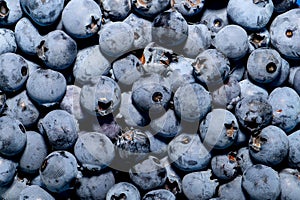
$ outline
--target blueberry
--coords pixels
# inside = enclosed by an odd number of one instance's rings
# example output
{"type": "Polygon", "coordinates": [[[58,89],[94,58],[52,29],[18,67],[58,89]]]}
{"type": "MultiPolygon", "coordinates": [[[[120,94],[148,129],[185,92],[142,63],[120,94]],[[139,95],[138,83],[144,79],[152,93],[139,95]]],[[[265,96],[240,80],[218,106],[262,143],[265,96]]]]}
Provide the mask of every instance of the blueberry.
{"type": "Polygon", "coordinates": [[[269,104],[272,106],[273,113],[273,117],[272,124],[277,126],[282,129],[286,132],[288,133],[292,131],[300,121],[299,112],[300,114],[300,98],[298,94],[292,88],[286,87],[278,87],[271,92],[268,99],[269,104]]]}
{"type": "Polygon", "coordinates": [[[35,185],[30,185],[32,186],[29,186],[23,190],[22,191],[20,194],[19,200],[35,200],[39,199],[48,200],[56,200],[50,194],[40,187],[35,185]]]}
{"type": "Polygon", "coordinates": [[[264,98],[260,96],[246,96],[245,98],[241,99],[238,103],[235,109],[236,118],[237,118],[241,126],[252,133],[254,133],[265,127],[271,123],[272,119],[272,107],[270,103],[264,98]]]}
{"type": "Polygon", "coordinates": [[[259,86],[254,83],[252,83],[249,79],[245,79],[239,82],[239,83],[241,90],[241,98],[246,98],[248,96],[261,96],[263,98],[267,99],[269,95],[267,91],[263,88],[259,86]]]}
{"type": "Polygon", "coordinates": [[[218,190],[218,196],[223,200],[227,199],[236,200],[246,200],[246,197],[243,191],[241,186],[242,180],[242,176],[237,176],[236,178],[231,181],[220,186],[218,190]]]}
{"type": "Polygon", "coordinates": [[[41,134],[38,133],[34,131],[27,131],[26,136],[27,136],[27,140],[25,148],[20,158],[19,165],[20,172],[21,171],[30,174],[34,174],[38,172],[39,169],[42,165],[42,163],[44,159],[48,154],[48,148],[46,142],[41,134]]]}
{"type": "Polygon", "coordinates": [[[11,183],[12,183],[13,180],[17,169],[18,163],[15,162],[11,160],[1,157],[0,158],[0,186],[2,187],[11,183]]]}
{"type": "Polygon", "coordinates": [[[168,81],[163,77],[157,74],[151,74],[143,76],[133,84],[132,89],[132,100],[134,104],[139,110],[148,112],[150,110],[157,111],[155,110],[167,109],[168,103],[170,101],[171,97],[170,85],[168,81]]]}
{"type": "MultiPolygon", "coordinates": [[[[194,25],[188,25],[188,35],[186,40],[182,48],[183,52],[181,53],[187,57],[192,58],[196,58],[198,54],[199,54],[210,47],[211,43],[211,33],[207,26],[203,24],[196,24],[194,25]]],[[[189,1],[183,0],[187,2],[189,1]]]]}
{"type": "Polygon", "coordinates": [[[108,18],[113,21],[121,21],[125,19],[129,14],[131,10],[131,0],[101,0],[100,3],[101,8],[102,6],[104,16],[107,18],[108,18]]]}
{"type": "Polygon", "coordinates": [[[6,103],[7,107],[5,110],[5,114],[14,118],[18,120],[27,128],[31,127],[36,124],[39,118],[40,113],[36,106],[33,103],[29,98],[25,91],[24,91],[11,98],[7,99],[6,103]]]}
{"type": "Polygon", "coordinates": [[[289,143],[287,136],[284,131],[277,127],[272,125],[271,125],[262,129],[258,135],[256,136],[252,136],[249,142],[250,152],[250,154],[253,159],[256,163],[260,163],[269,166],[275,166],[280,164],[287,156],[288,155],[289,143]]]}
{"type": "Polygon", "coordinates": [[[245,191],[249,196],[251,199],[255,200],[272,199],[276,199],[279,197],[280,193],[280,185],[279,176],[277,172],[270,167],[261,164],[257,164],[250,167],[243,173],[242,182],[242,186],[245,191]]]}
{"type": "Polygon", "coordinates": [[[250,155],[249,148],[247,147],[243,147],[239,149],[237,154],[236,159],[238,163],[239,168],[240,168],[242,173],[244,173],[247,169],[248,168],[252,166],[253,164],[253,162],[250,155]]]}
{"type": "Polygon", "coordinates": [[[209,93],[204,87],[199,84],[195,83],[192,84],[187,84],[182,86],[177,89],[174,95],[174,102],[175,112],[179,119],[187,121],[191,121],[191,122],[200,120],[200,122],[211,109],[212,103],[212,98],[209,93]]]}
{"type": "Polygon", "coordinates": [[[150,123],[150,126],[153,131],[159,136],[163,137],[164,138],[172,138],[179,134],[181,132],[182,128],[180,123],[180,119],[176,116],[175,111],[171,109],[168,109],[162,116],[156,119],[152,119],[150,123]]]}
{"type": "Polygon", "coordinates": [[[128,24],[124,22],[111,22],[102,27],[100,31],[99,32],[99,44],[101,52],[110,57],[116,58],[126,53],[133,47],[134,37],[134,33],[132,27],[128,24]]]}
{"type": "Polygon", "coordinates": [[[84,114],[82,108],[81,110],[80,101],[80,96],[81,88],[75,85],[67,85],[66,93],[65,94],[60,104],[60,108],[67,111],[69,113],[73,115],[77,120],[84,119],[84,114]]]}
{"type": "MultiPolygon", "coordinates": [[[[244,77],[246,69],[246,64],[242,61],[244,60],[239,61],[239,60],[236,61],[232,60],[231,67],[230,75],[229,78],[233,78],[237,80],[237,81],[241,81],[246,77],[244,77]]],[[[246,78],[245,80],[247,80],[246,78]]]]}
{"type": "Polygon", "coordinates": [[[174,8],[184,16],[187,17],[193,17],[200,13],[203,9],[204,8],[205,0],[195,0],[191,1],[187,0],[174,0],[173,5],[174,8]]]}
{"type": "Polygon", "coordinates": [[[241,88],[239,83],[236,79],[235,77],[230,76],[228,80],[226,80],[222,86],[216,90],[212,92],[212,102],[215,108],[226,108],[230,110],[234,108],[235,104],[240,100],[241,88]]]}
{"type": "Polygon", "coordinates": [[[115,156],[115,152],[113,143],[110,140],[107,136],[101,133],[93,132],[89,132],[79,136],[78,139],[75,144],[74,149],[74,153],[78,161],[82,166],[83,168],[88,170],[91,171],[98,171],[110,165],[115,156]]]}
{"type": "Polygon", "coordinates": [[[235,116],[230,112],[224,109],[214,109],[209,113],[207,114],[200,124],[199,129],[200,135],[203,142],[203,143],[211,148],[220,149],[225,149],[232,145],[235,141],[237,137],[239,128],[238,122],[235,116]]]}
{"type": "Polygon", "coordinates": [[[72,148],[76,141],[78,137],[78,126],[77,121],[74,117],[74,116],[63,110],[54,110],[50,112],[43,118],[39,120],[39,125],[42,130],[47,137],[48,141],[53,148],[59,150],[64,150],[72,148]]]}
{"type": "Polygon", "coordinates": [[[59,30],[55,30],[50,32],[45,36],[44,36],[37,47],[36,51],[38,56],[48,68],[55,70],[63,70],[69,67],[75,61],[77,53],[77,45],[75,41],[63,31],[59,30]]]}
{"type": "Polygon", "coordinates": [[[135,165],[129,170],[129,174],[131,181],[135,184],[141,189],[146,191],[151,190],[152,190],[161,186],[165,183],[166,179],[166,170],[162,165],[162,164],[159,159],[153,156],[149,156],[147,159],[135,165]]]}
{"type": "Polygon", "coordinates": [[[12,30],[4,28],[0,28],[0,40],[1,44],[0,51],[0,55],[4,53],[15,53],[17,49],[17,46],[15,38],[15,32],[12,31],[12,30]]]}
{"type": "Polygon", "coordinates": [[[0,85],[0,90],[7,92],[14,93],[22,89],[25,84],[27,79],[28,79],[28,65],[24,58],[18,54],[12,53],[5,53],[0,55],[0,78],[1,76],[0,85]]]}
{"type": "Polygon", "coordinates": [[[231,59],[239,59],[243,57],[247,54],[249,46],[248,43],[248,39],[247,34],[245,30],[239,26],[235,25],[227,25],[218,32],[215,36],[213,40],[213,44],[216,48],[217,49],[231,59]]]}
{"type": "Polygon", "coordinates": [[[77,197],[80,199],[105,199],[106,195],[107,195],[109,190],[115,185],[115,179],[114,174],[110,171],[101,174],[88,177],[83,177],[78,179],[76,185],[76,189],[75,189],[77,197]]]}
{"type": "Polygon", "coordinates": [[[172,162],[173,165],[177,168],[183,171],[195,171],[203,169],[207,167],[211,159],[211,155],[210,153],[205,147],[202,143],[199,136],[196,134],[181,133],[173,139],[172,139],[168,145],[168,154],[169,158],[172,162]]]}
{"type": "Polygon", "coordinates": [[[237,147],[242,147],[247,146],[250,138],[250,135],[243,130],[239,129],[237,138],[234,144],[237,147]]]}
{"type": "MultiPolygon", "coordinates": [[[[202,17],[201,18],[201,22],[206,25],[207,25],[208,29],[212,32],[212,36],[215,36],[217,32],[218,32],[224,27],[229,24],[228,19],[227,11],[226,8],[216,9],[214,9],[206,8],[203,13],[202,17]]],[[[207,0],[206,2],[208,2],[207,0]]]]}
{"type": "Polygon", "coordinates": [[[0,3],[1,14],[0,19],[0,25],[2,26],[13,25],[22,17],[23,13],[22,8],[21,10],[20,0],[16,0],[12,1],[8,0],[1,0],[0,3]]]}
{"type": "Polygon", "coordinates": [[[248,30],[258,30],[264,28],[270,20],[274,9],[274,6],[272,1],[264,0],[253,0],[249,1],[239,0],[230,0],[227,7],[227,12],[230,19],[235,23],[239,25],[248,30]]]}
{"type": "Polygon", "coordinates": [[[300,75],[300,67],[294,67],[290,69],[290,72],[288,81],[289,83],[298,94],[300,95],[300,77],[299,79],[300,75]]]}
{"type": "Polygon", "coordinates": [[[128,182],[121,182],[117,183],[110,188],[106,195],[106,199],[111,200],[124,198],[125,199],[136,200],[140,200],[141,198],[139,190],[132,184],[128,182]]]}
{"type": "Polygon", "coordinates": [[[120,124],[124,124],[124,126],[135,127],[143,127],[149,124],[150,123],[150,119],[148,115],[145,113],[141,112],[133,105],[132,100],[132,92],[123,92],[121,95],[121,102],[119,110],[119,115],[116,116],[117,119],[120,124]]]}
{"type": "Polygon", "coordinates": [[[188,35],[188,26],[187,22],[184,18],[179,12],[173,10],[169,10],[162,13],[155,17],[152,24],[152,35],[153,41],[157,42],[160,45],[164,47],[175,47],[181,44],[187,39],[188,35]]]}
{"type": "Polygon", "coordinates": [[[118,83],[119,84],[127,85],[131,85],[140,78],[141,74],[142,63],[135,55],[131,54],[129,54],[129,55],[123,58],[117,60],[113,62],[112,67],[113,72],[115,79],[118,83]]]}
{"type": "Polygon", "coordinates": [[[64,2],[64,0],[51,1],[27,0],[20,0],[20,3],[25,13],[31,17],[34,22],[41,26],[48,26],[54,23],[60,16],[63,10],[64,2]]]}
{"type": "Polygon", "coordinates": [[[234,152],[230,152],[227,154],[214,156],[211,160],[211,168],[213,173],[218,179],[223,180],[230,180],[234,179],[237,175],[238,171],[237,172],[238,164],[236,158],[236,153],[234,152]]]}
{"type": "Polygon", "coordinates": [[[151,155],[152,155],[160,159],[166,156],[167,154],[167,150],[168,144],[163,138],[159,137],[155,134],[151,132],[146,130],[145,132],[149,139],[150,143],[150,149],[151,155]]]}
{"type": "Polygon", "coordinates": [[[95,79],[103,75],[107,75],[108,74],[111,67],[111,63],[105,57],[101,52],[99,48],[99,45],[95,45],[83,49],[78,51],[75,62],[73,70],[73,74],[75,78],[75,82],[83,85],[88,84],[89,84],[95,79]]]}
{"type": "Polygon", "coordinates": [[[152,19],[158,15],[160,13],[166,10],[170,7],[170,0],[150,0],[152,1],[146,0],[132,0],[132,10],[136,13],[140,15],[145,18],[152,19]]]}
{"type": "Polygon", "coordinates": [[[37,61],[32,61],[25,58],[24,58],[26,61],[28,65],[28,72],[29,76],[36,70],[40,68],[42,67],[40,65],[35,62],[37,61]]]}
{"type": "Polygon", "coordinates": [[[292,59],[299,59],[299,55],[300,45],[295,41],[298,41],[300,36],[299,35],[299,29],[300,23],[294,20],[298,18],[299,18],[300,14],[299,9],[292,9],[290,10],[277,16],[272,22],[270,26],[271,43],[284,57],[292,59]]]}
{"type": "Polygon", "coordinates": [[[77,0],[73,1],[70,1],[64,8],[62,14],[62,24],[67,33],[76,38],[87,38],[97,33],[100,28],[101,23],[102,19],[102,12],[99,6],[95,1],[91,0],[77,0]]]}
{"type": "Polygon", "coordinates": [[[251,52],[256,49],[258,48],[265,47],[269,47],[270,45],[270,35],[269,31],[265,28],[262,29],[258,31],[251,32],[248,36],[249,45],[249,51],[251,52]]]}
{"type": "Polygon", "coordinates": [[[222,53],[219,51],[215,49],[207,49],[201,53],[197,56],[194,63],[193,62],[194,70],[194,74],[197,79],[202,83],[206,85],[210,90],[214,90],[215,85],[216,86],[220,86],[227,77],[228,77],[230,69],[229,62],[228,58],[222,53]]]}
{"type": "Polygon", "coordinates": [[[215,195],[218,184],[217,180],[211,178],[212,176],[211,170],[205,170],[207,171],[202,171],[189,173],[184,176],[182,181],[183,191],[188,200],[203,199],[209,199],[213,197],[215,195]]]}
{"type": "Polygon", "coordinates": [[[42,183],[43,183],[47,190],[57,193],[65,191],[71,188],[73,185],[78,173],[77,166],[77,162],[75,157],[70,153],[66,151],[55,151],[51,153],[43,160],[43,163],[39,170],[39,172],[41,179],[42,183]]]}
{"type": "Polygon", "coordinates": [[[52,106],[59,103],[61,101],[65,94],[66,90],[66,80],[62,74],[58,72],[54,71],[50,69],[38,69],[32,73],[29,77],[26,84],[26,88],[28,96],[35,102],[39,105],[41,105],[47,107],[52,106]]]}
{"type": "Polygon", "coordinates": [[[24,127],[21,122],[15,119],[8,116],[1,116],[0,119],[0,142],[1,140],[0,149],[0,154],[7,156],[14,156],[20,153],[24,150],[26,143],[26,131],[24,127]]]}
{"type": "Polygon", "coordinates": [[[300,174],[298,170],[295,169],[285,168],[279,174],[281,189],[281,199],[284,199],[295,200],[299,198],[300,192],[299,188],[300,184],[299,179],[300,174]]]}
{"type": "Polygon", "coordinates": [[[300,158],[299,160],[300,151],[298,147],[299,142],[300,130],[299,130],[292,133],[288,136],[289,146],[288,162],[289,166],[293,168],[297,168],[300,169],[300,158]]]}
{"type": "Polygon", "coordinates": [[[273,0],[274,8],[274,12],[279,13],[281,13],[286,12],[291,9],[295,6],[296,0],[275,0],[274,2],[273,0]]]}
{"type": "Polygon", "coordinates": [[[132,130],[125,131],[122,135],[118,137],[116,144],[117,150],[121,159],[125,161],[122,162],[126,162],[132,165],[133,164],[139,162],[143,160],[147,157],[151,150],[150,149],[150,139],[148,135],[140,130],[136,129],[130,129],[132,130]]]}
{"type": "Polygon", "coordinates": [[[141,49],[146,47],[152,40],[152,35],[151,28],[152,30],[152,25],[151,21],[149,21],[138,16],[133,13],[131,13],[125,20],[124,18],[124,22],[128,24],[132,27],[134,34],[134,38],[133,45],[134,49],[141,49]]]}
{"type": "Polygon", "coordinates": [[[106,76],[101,76],[101,77],[94,80],[93,84],[89,85],[84,85],[82,88],[80,98],[80,103],[83,108],[90,113],[90,114],[95,115],[95,113],[100,116],[104,116],[109,114],[116,110],[119,106],[121,99],[121,91],[119,86],[118,85],[113,79],[106,76]]]}
{"type": "Polygon", "coordinates": [[[36,55],[36,49],[41,41],[43,37],[40,34],[37,29],[31,22],[28,18],[24,17],[17,22],[14,30],[15,32],[15,36],[17,45],[20,50],[26,54],[31,55],[36,55]]]}
{"type": "Polygon", "coordinates": [[[176,199],[175,195],[171,192],[165,189],[155,189],[157,190],[153,190],[148,192],[143,196],[142,200],[174,200],[176,199]]]}
{"type": "Polygon", "coordinates": [[[263,83],[263,84],[272,82],[280,75],[282,64],[282,59],[280,55],[276,50],[264,48],[260,48],[253,51],[248,58],[247,65],[247,71],[250,78],[259,83],[263,83]]]}

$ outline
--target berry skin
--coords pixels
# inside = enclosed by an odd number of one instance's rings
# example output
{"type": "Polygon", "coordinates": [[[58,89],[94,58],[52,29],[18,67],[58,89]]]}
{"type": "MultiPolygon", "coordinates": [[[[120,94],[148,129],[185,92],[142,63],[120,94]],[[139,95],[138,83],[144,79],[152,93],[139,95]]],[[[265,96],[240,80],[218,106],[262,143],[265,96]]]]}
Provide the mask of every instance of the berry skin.
{"type": "Polygon", "coordinates": [[[77,0],[73,1],[69,1],[67,5],[64,8],[62,14],[62,24],[67,33],[76,38],[86,38],[90,37],[94,35],[99,31],[101,23],[102,17],[102,12],[99,6],[95,1],[91,0],[77,0]]]}
{"type": "Polygon", "coordinates": [[[0,89],[1,90],[5,92],[14,93],[22,89],[22,88],[26,83],[27,78],[28,80],[28,65],[24,58],[21,56],[17,54],[13,53],[5,53],[0,55],[0,89]]]}
{"type": "Polygon", "coordinates": [[[115,156],[115,152],[113,143],[110,140],[107,136],[101,133],[93,132],[89,132],[82,135],[80,135],[74,146],[74,154],[78,161],[82,166],[85,169],[91,171],[99,171],[105,168],[110,165],[115,156]]]}
{"type": "Polygon", "coordinates": [[[243,147],[239,149],[237,154],[236,159],[238,163],[238,165],[242,172],[243,174],[247,169],[247,168],[251,167],[253,164],[253,162],[250,155],[249,148],[247,147],[243,147]]]}
{"type": "Polygon", "coordinates": [[[238,164],[236,158],[236,153],[234,152],[230,152],[230,153],[223,155],[217,155],[212,158],[211,163],[211,168],[213,173],[218,179],[223,180],[230,180],[234,179],[237,175],[238,171],[237,172],[238,164]]]}
{"type": "Polygon", "coordinates": [[[246,29],[247,30],[258,30],[264,28],[270,20],[271,17],[274,9],[274,6],[272,1],[254,1],[234,0],[230,0],[227,6],[227,10],[228,16],[234,23],[239,25],[246,29]]]}
{"type": "Polygon", "coordinates": [[[48,68],[59,71],[68,68],[75,61],[77,53],[77,43],[69,36],[63,31],[59,30],[55,30],[50,32],[45,36],[43,38],[40,42],[40,43],[37,47],[37,54],[38,56],[48,68]]]}
{"type": "Polygon", "coordinates": [[[32,186],[29,186],[23,190],[22,191],[20,194],[19,200],[35,200],[39,199],[48,200],[56,200],[50,194],[40,187],[35,185],[30,185],[32,186]]]}
{"type": "Polygon", "coordinates": [[[218,32],[224,27],[229,24],[228,19],[227,11],[226,8],[216,9],[206,8],[208,9],[205,9],[201,18],[201,22],[206,25],[211,32],[212,36],[215,36],[217,32],[218,32]]]}
{"type": "Polygon", "coordinates": [[[39,170],[39,174],[41,178],[42,183],[45,187],[49,191],[57,193],[65,191],[69,189],[74,186],[72,185],[74,181],[77,176],[78,172],[77,167],[77,162],[75,157],[70,153],[66,151],[55,151],[51,153],[44,159],[44,160],[42,165],[39,170]]]}
{"type": "Polygon", "coordinates": [[[1,154],[5,156],[15,156],[22,152],[24,150],[26,143],[26,131],[24,127],[21,122],[15,119],[8,116],[1,116],[0,119],[0,139],[1,143],[0,148],[0,154],[1,154]]]}
{"type": "Polygon", "coordinates": [[[220,186],[218,190],[218,195],[220,198],[220,200],[224,200],[228,199],[235,200],[246,200],[246,197],[242,189],[241,182],[242,184],[242,176],[237,176],[236,178],[231,181],[220,186]]]}
{"type": "Polygon", "coordinates": [[[102,54],[99,48],[99,45],[95,45],[82,49],[78,51],[74,65],[73,72],[73,74],[75,78],[75,82],[82,85],[90,84],[92,81],[102,76],[103,75],[107,75],[109,72],[111,65],[110,61],[102,54]]]}
{"type": "Polygon", "coordinates": [[[205,116],[211,109],[212,103],[212,97],[211,97],[209,92],[202,86],[201,85],[196,83],[191,83],[193,84],[186,84],[182,86],[177,89],[174,95],[174,105],[176,114],[180,120],[183,120],[192,122],[197,121],[201,121],[205,116]]]}
{"type": "Polygon", "coordinates": [[[171,160],[173,165],[177,168],[183,171],[197,171],[203,169],[204,169],[208,166],[211,159],[211,154],[205,147],[202,143],[198,134],[195,134],[181,133],[173,139],[171,141],[168,145],[168,155],[170,160],[171,160]]]}
{"type": "Polygon", "coordinates": [[[300,36],[299,31],[300,24],[299,22],[294,20],[299,18],[300,14],[299,11],[300,10],[295,8],[277,16],[272,22],[270,26],[271,43],[278,51],[280,53],[286,58],[293,59],[298,59],[300,58],[299,54],[300,46],[296,41],[298,41],[300,36]]]}
{"type": "Polygon", "coordinates": [[[289,166],[293,168],[297,168],[300,169],[300,158],[299,160],[300,152],[299,147],[298,145],[300,140],[299,139],[300,134],[300,130],[294,132],[289,135],[288,134],[289,146],[288,163],[289,166]]]}
{"type": "Polygon", "coordinates": [[[218,183],[216,179],[211,179],[212,174],[210,169],[205,171],[195,172],[194,172],[186,174],[183,178],[182,183],[183,188],[183,192],[187,198],[187,199],[191,200],[200,199],[209,199],[213,197],[216,191],[216,189],[218,185],[218,183]]]}
{"type": "Polygon", "coordinates": [[[202,11],[204,6],[205,0],[191,0],[193,1],[185,0],[174,0],[174,3],[173,7],[184,16],[187,17],[191,17],[196,16],[202,11]]]}
{"type": "Polygon", "coordinates": [[[45,118],[40,119],[39,124],[40,129],[43,130],[43,135],[44,133],[47,137],[48,141],[53,148],[57,150],[64,150],[72,148],[76,141],[78,137],[78,126],[77,121],[74,117],[74,116],[63,110],[54,110],[50,112],[44,117],[45,118]]]}
{"type": "Polygon", "coordinates": [[[124,22],[112,22],[103,26],[103,27],[99,32],[99,46],[102,53],[110,57],[115,58],[116,58],[126,53],[133,47],[134,37],[134,33],[132,27],[128,24],[124,22]]]}
{"type": "Polygon", "coordinates": [[[150,0],[152,1],[144,0],[132,0],[132,10],[136,13],[140,15],[145,18],[150,19],[148,18],[152,19],[165,10],[170,6],[170,0],[150,0]]]}
{"type": "Polygon", "coordinates": [[[4,28],[0,28],[0,41],[1,45],[0,50],[0,55],[4,53],[15,53],[17,49],[17,46],[15,38],[15,32],[9,29],[4,28]]]}
{"type": "Polygon", "coordinates": [[[214,109],[209,113],[207,114],[200,124],[199,129],[200,135],[202,140],[204,144],[212,148],[217,149],[225,149],[232,145],[235,141],[237,139],[239,127],[236,117],[230,112],[224,109],[214,109]]]}
{"type": "Polygon", "coordinates": [[[152,35],[153,41],[157,42],[160,45],[164,47],[175,47],[181,44],[187,39],[188,35],[188,25],[186,21],[183,17],[179,12],[173,10],[169,10],[162,13],[155,17],[155,18],[152,24],[152,35]]]}
{"type": "Polygon", "coordinates": [[[153,156],[149,156],[147,159],[135,165],[129,170],[129,174],[131,181],[141,189],[145,191],[153,190],[154,189],[160,187],[165,183],[166,179],[166,170],[163,166],[159,159],[153,156]]]}
{"type": "Polygon", "coordinates": [[[61,14],[63,10],[64,4],[64,0],[49,1],[49,0],[44,1],[34,0],[20,0],[20,3],[23,9],[27,15],[29,15],[34,22],[41,26],[48,26],[52,24],[58,19],[61,14]]]}
{"type": "Polygon", "coordinates": [[[108,18],[113,21],[121,21],[125,19],[129,14],[131,10],[131,0],[100,0],[100,6],[102,7],[104,16],[107,18],[108,18]]]}
{"type": "Polygon", "coordinates": [[[2,113],[6,105],[6,94],[4,92],[0,90],[0,115],[2,113]]]}
{"type": "Polygon", "coordinates": [[[248,38],[247,33],[242,27],[235,25],[227,25],[218,32],[215,36],[212,42],[216,49],[217,49],[221,52],[227,57],[231,59],[239,59],[245,56],[248,52],[249,47],[248,42],[248,38]],[[223,41],[228,41],[226,42],[223,41]]]}
{"type": "Polygon", "coordinates": [[[247,195],[248,194],[250,198],[254,200],[258,200],[277,199],[280,194],[280,185],[279,176],[277,172],[270,167],[261,164],[257,164],[250,167],[243,173],[242,182],[242,186],[247,195]]]}
{"type": "Polygon", "coordinates": [[[253,83],[248,79],[245,79],[239,82],[239,83],[241,90],[241,94],[240,96],[242,99],[248,96],[261,96],[263,98],[268,99],[269,94],[268,93],[265,89],[253,83]]]}
{"type": "Polygon", "coordinates": [[[286,158],[288,154],[289,144],[288,138],[285,132],[276,126],[271,125],[264,128],[263,128],[257,136],[252,136],[249,142],[250,152],[250,154],[253,159],[256,163],[260,163],[269,166],[274,166],[278,165],[286,158]]]}
{"type": "Polygon", "coordinates": [[[259,96],[248,96],[239,101],[235,109],[236,118],[237,118],[241,126],[252,133],[256,131],[258,131],[263,128],[270,124],[272,120],[272,107],[268,102],[267,100],[259,96]]]}
{"type": "Polygon", "coordinates": [[[75,190],[77,195],[80,199],[98,199],[105,199],[106,196],[108,192],[115,184],[115,179],[114,175],[111,171],[107,171],[102,173],[98,175],[88,176],[84,176],[80,178],[76,181],[76,186],[75,190]]]}
{"type": "Polygon", "coordinates": [[[11,183],[12,183],[13,180],[17,169],[18,163],[14,162],[11,160],[1,157],[0,158],[0,187],[2,187],[11,183]]]}
{"type": "Polygon", "coordinates": [[[34,174],[38,172],[40,167],[41,167],[44,159],[48,154],[48,148],[46,142],[41,134],[38,133],[33,131],[27,131],[26,136],[27,134],[27,140],[25,148],[21,156],[19,163],[19,167],[20,171],[30,174],[34,174]]]}
{"type": "Polygon", "coordinates": [[[65,94],[67,85],[66,80],[62,74],[58,72],[48,69],[37,69],[31,74],[30,75],[27,81],[26,86],[27,93],[30,98],[39,105],[47,107],[52,106],[57,104],[61,101],[65,94]]]}
{"type": "Polygon", "coordinates": [[[280,171],[279,175],[281,188],[281,199],[297,200],[299,198],[300,192],[300,188],[299,190],[300,183],[299,179],[300,173],[298,170],[289,168],[286,168],[281,171],[280,171]]]}
{"type": "Polygon", "coordinates": [[[29,98],[25,91],[24,91],[11,98],[7,99],[6,103],[7,107],[4,112],[5,114],[14,118],[18,120],[27,128],[34,126],[37,122],[39,118],[40,113],[36,106],[33,103],[29,98]]]}
{"type": "Polygon", "coordinates": [[[283,130],[287,133],[291,132],[297,125],[300,121],[300,98],[296,91],[291,88],[287,87],[278,87],[271,92],[268,99],[269,104],[272,106],[273,112],[273,117],[272,124],[277,126],[283,130]]]}
{"type": "Polygon", "coordinates": [[[1,26],[7,26],[16,24],[18,20],[22,17],[23,13],[20,3],[20,0],[13,0],[15,1],[7,0],[2,0],[0,3],[1,12],[0,23],[1,26]]]}

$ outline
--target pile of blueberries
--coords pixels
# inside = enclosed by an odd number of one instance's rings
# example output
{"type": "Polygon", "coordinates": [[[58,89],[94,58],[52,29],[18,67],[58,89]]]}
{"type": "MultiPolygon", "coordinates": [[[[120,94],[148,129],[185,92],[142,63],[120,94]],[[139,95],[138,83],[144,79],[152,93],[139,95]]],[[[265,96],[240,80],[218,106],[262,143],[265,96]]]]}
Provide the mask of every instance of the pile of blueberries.
{"type": "Polygon", "coordinates": [[[300,195],[300,11],[297,0],[0,0],[0,198],[4,200],[150,200],[242,200],[246,199],[261,200],[298,200],[300,195]]]}

